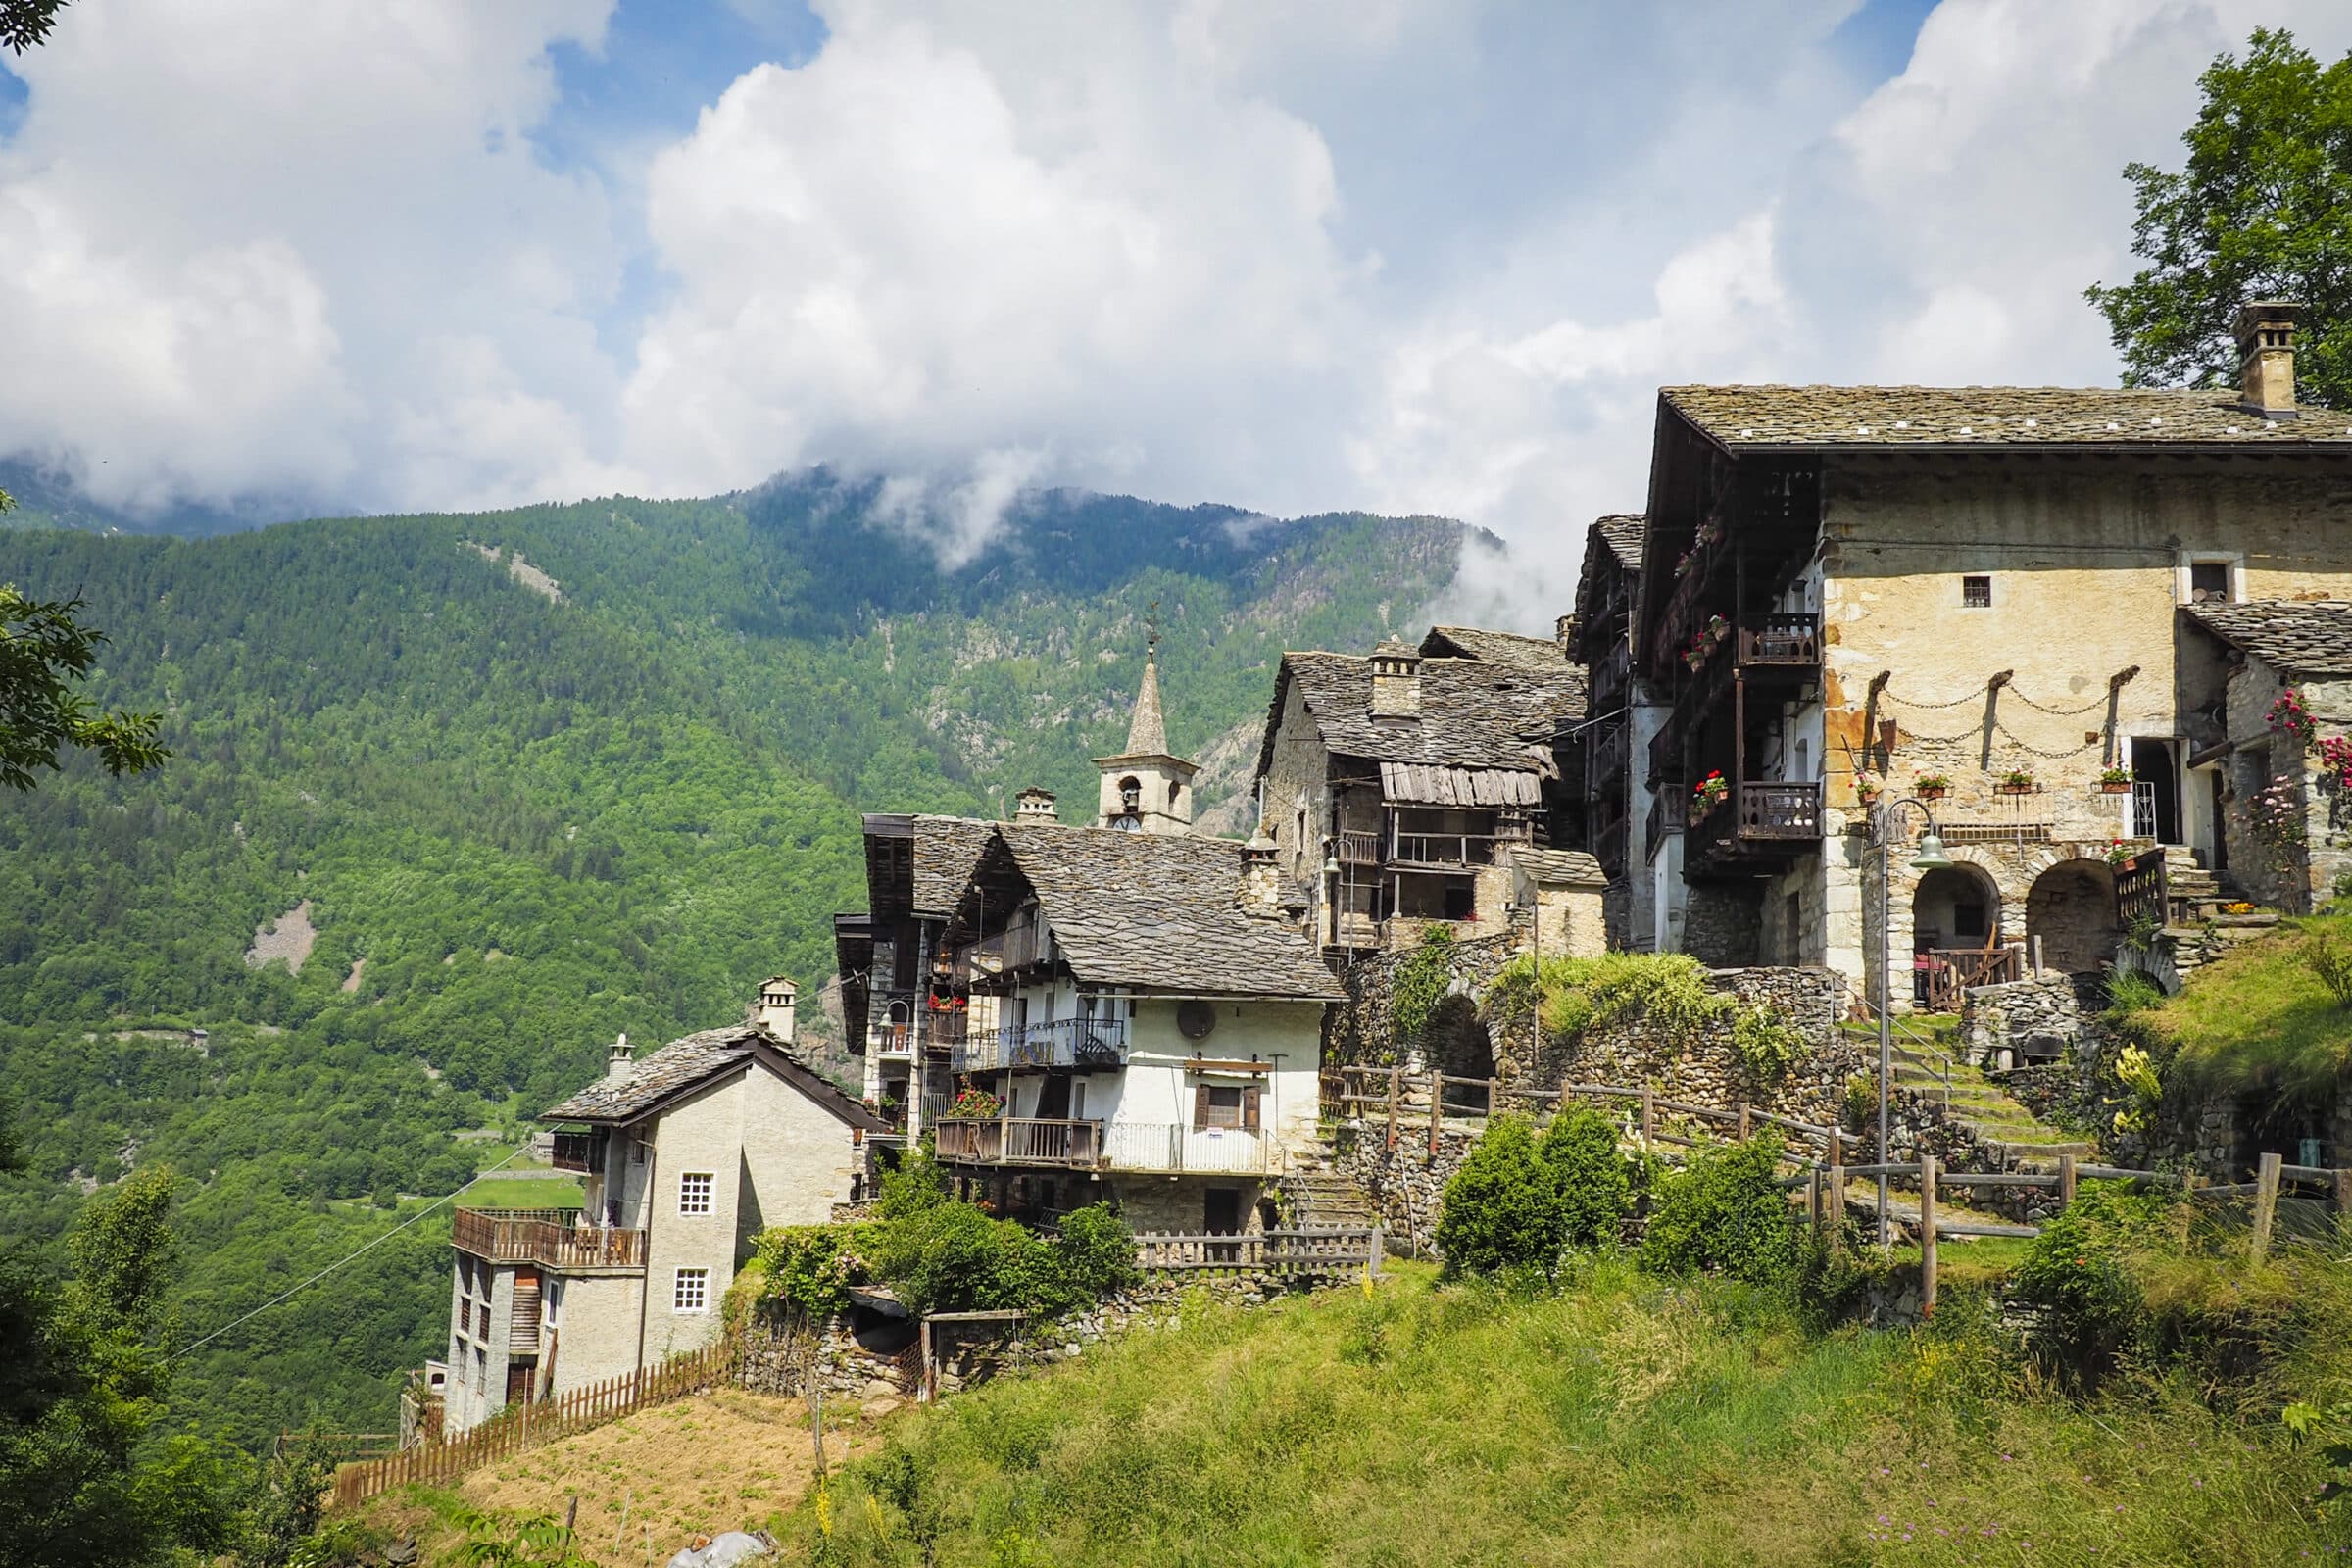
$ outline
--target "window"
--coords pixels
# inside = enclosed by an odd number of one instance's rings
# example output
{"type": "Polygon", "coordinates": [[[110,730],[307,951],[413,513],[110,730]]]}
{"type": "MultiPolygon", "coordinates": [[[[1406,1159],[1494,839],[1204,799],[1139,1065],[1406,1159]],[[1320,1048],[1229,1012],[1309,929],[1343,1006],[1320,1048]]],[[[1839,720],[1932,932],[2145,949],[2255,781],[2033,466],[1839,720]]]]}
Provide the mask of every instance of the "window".
{"type": "Polygon", "coordinates": [[[673,1311],[682,1314],[704,1313],[708,1308],[709,1269],[704,1267],[682,1268],[675,1270],[673,1294],[673,1311]]]}
{"type": "Polygon", "coordinates": [[[2189,564],[2189,599],[2191,603],[2230,603],[2230,564],[2226,561],[2197,561],[2189,564]]]}
{"type": "Polygon", "coordinates": [[[1990,608],[1992,601],[1992,584],[1990,575],[1964,575],[1961,580],[1963,608],[1990,608]]]}
{"type": "Polygon", "coordinates": [[[632,1140],[631,1151],[631,1164],[642,1165],[646,1162],[650,1146],[644,1139],[632,1140]]]}
{"type": "Polygon", "coordinates": [[[714,1175],[709,1172],[687,1172],[681,1174],[679,1193],[679,1213],[683,1215],[707,1215],[711,1212],[714,1175]]]}
{"type": "Polygon", "coordinates": [[[1206,1085],[1200,1090],[1200,1123],[1202,1127],[1237,1128],[1243,1126],[1243,1110],[1244,1089],[1238,1086],[1224,1086],[1206,1085]]]}

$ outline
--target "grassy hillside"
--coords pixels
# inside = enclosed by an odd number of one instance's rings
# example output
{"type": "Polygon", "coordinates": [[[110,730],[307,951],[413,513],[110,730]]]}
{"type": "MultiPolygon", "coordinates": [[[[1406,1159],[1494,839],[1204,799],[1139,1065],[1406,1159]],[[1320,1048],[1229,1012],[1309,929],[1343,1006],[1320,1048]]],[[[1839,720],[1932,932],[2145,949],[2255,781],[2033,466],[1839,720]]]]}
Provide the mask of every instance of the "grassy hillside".
{"type": "MultiPolygon", "coordinates": [[[[1257,1311],[1199,1308],[1176,1331],[1137,1335],[1070,1362],[888,1419],[884,1441],[834,1480],[821,1511],[800,1491],[804,1456],[790,1437],[716,1455],[667,1506],[681,1529],[770,1524],[788,1544],[787,1559],[856,1564],[1476,1564],[2269,1563],[2326,1554],[2341,1543],[2309,1504],[2321,1472],[2317,1453],[2288,1446],[2272,1411],[2219,1414],[2191,1379],[2135,1381],[2089,1404],[2065,1401],[2022,1371],[1994,1330],[1956,1301],[1936,1330],[1809,1334],[1775,1300],[1719,1284],[1669,1286],[1602,1261],[1552,1297],[1446,1286],[1413,1265],[1368,1298],[1343,1291],[1257,1311]]],[[[526,1464],[498,1483],[501,1507],[558,1513],[576,1492],[583,1521],[607,1521],[623,1476],[599,1468],[526,1464]]],[[[638,1561],[593,1528],[582,1544],[601,1562],[638,1561]]],[[[676,1431],[699,1429],[704,1414],[691,1406],[664,1419],[676,1431]]]]}
{"type": "MultiPolygon", "coordinates": [[[[1462,530],[1439,520],[1340,516],[1283,523],[1101,496],[1048,494],[1015,510],[1002,538],[954,570],[880,514],[876,491],[817,474],[719,502],[606,501],[495,514],[305,522],[201,540],[0,531],[0,577],[44,598],[78,594],[112,638],[95,700],[162,710],[174,760],[150,778],[114,782],[79,759],[35,794],[0,805],[0,1065],[34,1167],[0,1183],[0,1234],[47,1250],[89,1186],[160,1160],[185,1176],[183,1331],[200,1335],[396,1222],[404,1194],[444,1194],[506,1152],[494,1140],[594,1070],[616,1030],[650,1041],[736,1016],[760,977],[783,970],[812,988],[831,968],[828,915],[862,904],[858,809],[987,809],[1032,781],[1092,801],[1091,757],[1116,747],[1156,602],[1172,743],[1211,761],[1203,792],[1233,791],[1282,646],[1367,644],[1449,580],[1462,530]]],[[[382,1427],[398,1374],[442,1342],[446,1224],[436,1219],[183,1363],[182,1408],[254,1443],[282,1426],[382,1427]]]]}

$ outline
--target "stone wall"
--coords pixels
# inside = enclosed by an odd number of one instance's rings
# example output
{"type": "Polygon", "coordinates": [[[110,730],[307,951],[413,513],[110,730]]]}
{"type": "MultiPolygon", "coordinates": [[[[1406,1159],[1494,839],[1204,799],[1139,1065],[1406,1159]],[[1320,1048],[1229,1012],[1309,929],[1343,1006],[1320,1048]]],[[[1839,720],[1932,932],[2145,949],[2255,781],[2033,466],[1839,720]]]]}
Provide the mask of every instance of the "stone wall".
{"type": "Polygon", "coordinates": [[[1972,988],[1965,993],[1959,1019],[1963,1058],[1975,1065],[2004,1071],[2033,1062],[2070,1059],[2082,1039],[2084,1017],[2095,1014],[2104,1004],[2098,981],[2090,977],[2057,973],[2001,984],[1972,988]]]}
{"type": "Polygon", "coordinates": [[[1686,899],[1681,950],[1712,968],[1750,967],[1759,961],[1763,935],[1762,889],[1756,884],[1704,884],[1690,886],[1686,899]]]}
{"type": "MultiPolygon", "coordinates": [[[[1403,1065],[1414,1071],[1424,1070],[1421,1042],[1398,1042],[1394,1024],[1393,1002],[1396,972],[1418,949],[1379,953],[1349,965],[1341,978],[1349,1000],[1333,1010],[1327,1023],[1323,1059],[1327,1065],[1403,1065]]],[[[1449,994],[1477,1002],[1503,966],[1526,952],[1526,939],[1514,931],[1454,942],[1446,950],[1449,994]]]]}

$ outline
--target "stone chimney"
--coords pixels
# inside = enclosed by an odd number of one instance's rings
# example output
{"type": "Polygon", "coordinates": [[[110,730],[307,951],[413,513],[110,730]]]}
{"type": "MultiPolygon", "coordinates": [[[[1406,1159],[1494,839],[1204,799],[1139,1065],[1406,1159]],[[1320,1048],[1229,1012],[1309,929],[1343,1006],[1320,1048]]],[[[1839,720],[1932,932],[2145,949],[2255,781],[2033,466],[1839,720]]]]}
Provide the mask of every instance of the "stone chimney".
{"type": "Polygon", "coordinates": [[[1021,822],[1057,823],[1056,798],[1053,792],[1035,786],[1021,790],[1016,797],[1015,820],[1021,822]]]}
{"type": "Polygon", "coordinates": [[[1283,906],[1277,844],[1262,821],[1242,851],[1241,880],[1238,903],[1242,912],[1253,918],[1271,920],[1285,920],[1287,913],[1283,906]]]}
{"type": "Polygon", "coordinates": [[[755,1018],[758,1027],[779,1043],[789,1045],[794,1043],[797,986],[789,977],[775,976],[762,983],[755,1018]]]}
{"type": "Polygon", "coordinates": [[[2241,408],[2266,419],[2287,419],[2299,416],[2295,403],[2293,330],[2302,306],[2294,301],[2259,300],[2241,305],[2235,319],[2235,335],[2241,358],[2241,408]]]}
{"type": "Polygon", "coordinates": [[[613,1085],[626,1084],[634,1075],[633,1051],[624,1032],[618,1035],[609,1050],[609,1062],[605,1082],[613,1085]]]}
{"type": "Polygon", "coordinates": [[[1555,619],[1555,643],[1564,651],[1570,650],[1575,640],[1579,629],[1578,617],[1572,613],[1559,615],[1555,619]]]}
{"type": "Polygon", "coordinates": [[[1375,718],[1417,719],[1420,711],[1419,652],[1393,635],[1378,645],[1371,656],[1372,678],[1369,713],[1375,718]]]}

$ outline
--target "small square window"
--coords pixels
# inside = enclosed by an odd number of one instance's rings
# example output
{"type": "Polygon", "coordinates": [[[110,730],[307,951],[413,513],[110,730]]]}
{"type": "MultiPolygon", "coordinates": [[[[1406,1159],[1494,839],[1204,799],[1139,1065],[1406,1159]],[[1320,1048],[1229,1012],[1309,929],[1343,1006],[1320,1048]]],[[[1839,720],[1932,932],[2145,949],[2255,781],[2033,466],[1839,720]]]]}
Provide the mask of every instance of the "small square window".
{"type": "Polygon", "coordinates": [[[680,1176],[679,1212],[683,1215],[706,1215],[711,1213],[714,1173],[703,1172],[685,1172],[680,1176]]]}
{"type": "Polygon", "coordinates": [[[683,1268],[675,1270],[673,1297],[673,1311],[683,1314],[706,1312],[708,1307],[709,1269],[703,1267],[683,1268]]]}
{"type": "Polygon", "coordinates": [[[1989,575],[1963,575],[1962,580],[1963,608],[1989,608],[1992,603],[1992,581],[1989,575]]]}
{"type": "Polygon", "coordinates": [[[2192,562],[2189,567],[2190,599],[2192,603],[2226,603],[2230,601],[2230,564],[2222,561],[2192,562]]]}
{"type": "Polygon", "coordinates": [[[1239,1087],[1210,1086],[1207,1091],[1205,1105],[1205,1125],[1210,1127],[1239,1128],[1243,1120],[1243,1090],[1239,1087]]]}

